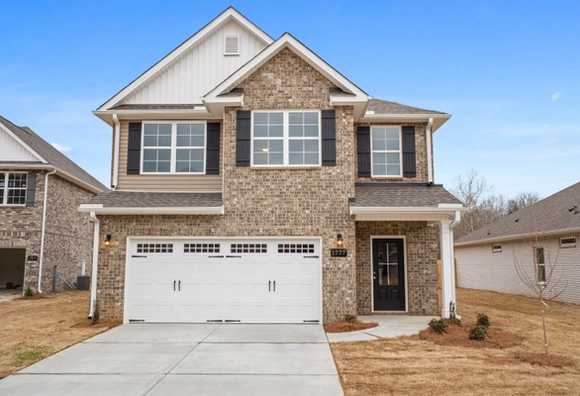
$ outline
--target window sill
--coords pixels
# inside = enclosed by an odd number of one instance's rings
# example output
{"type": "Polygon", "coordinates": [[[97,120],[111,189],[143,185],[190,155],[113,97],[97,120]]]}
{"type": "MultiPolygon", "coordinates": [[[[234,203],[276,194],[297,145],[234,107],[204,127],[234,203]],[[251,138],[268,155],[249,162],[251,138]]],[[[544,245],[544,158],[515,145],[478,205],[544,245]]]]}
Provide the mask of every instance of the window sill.
{"type": "MultiPolygon", "coordinates": [[[[173,173],[167,172],[169,173],[140,173],[137,175],[142,176],[205,176],[208,174],[206,173],[187,173],[179,172],[173,173]]],[[[130,176],[132,175],[127,175],[130,176]]]]}
{"type": "Polygon", "coordinates": [[[373,179],[384,180],[402,180],[406,179],[402,176],[372,176],[369,178],[373,179]]]}
{"type": "Polygon", "coordinates": [[[255,170],[312,170],[321,169],[322,167],[321,165],[317,165],[297,166],[266,166],[252,165],[251,164],[250,169],[255,170]]]}

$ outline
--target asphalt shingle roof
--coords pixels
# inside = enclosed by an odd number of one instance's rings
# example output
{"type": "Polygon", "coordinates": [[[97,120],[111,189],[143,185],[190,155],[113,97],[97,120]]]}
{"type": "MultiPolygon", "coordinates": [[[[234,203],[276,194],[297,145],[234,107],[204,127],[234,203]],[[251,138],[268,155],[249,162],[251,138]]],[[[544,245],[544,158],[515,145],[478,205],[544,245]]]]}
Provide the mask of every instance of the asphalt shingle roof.
{"type": "Polygon", "coordinates": [[[473,242],[501,237],[506,237],[513,235],[536,233],[555,232],[561,230],[580,228],[580,182],[579,182],[560,191],[538,202],[532,206],[525,208],[505,216],[493,223],[483,227],[459,239],[457,243],[473,242]]]}
{"type": "Polygon", "coordinates": [[[440,185],[436,184],[418,183],[357,183],[355,186],[355,197],[351,202],[351,207],[431,207],[440,204],[462,204],[459,200],[440,185]]]}
{"type": "Polygon", "coordinates": [[[374,111],[375,114],[433,114],[446,115],[447,113],[419,108],[406,105],[395,102],[377,99],[370,99],[368,103],[367,111],[374,111]]]}
{"type": "Polygon", "coordinates": [[[100,190],[107,190],[107,188],[95,178],[46,141],[31,129],[27,127],[21,127],[16,125],[4,117],[0,116],[0,122],[9,130],[51,165],[60,170],[67,173],[100,190]]]}
{"type": "Polygon", "coordinates": [[[124,208],[135,207],[143,208],[150,207],[218,207],[223,206],[222,193],[177,193],[155,192],[137,192],[115,191],[106,191],[95,196],[89,201],[83,204],[102,204],[105,208],[114,207],[124,208]]]}

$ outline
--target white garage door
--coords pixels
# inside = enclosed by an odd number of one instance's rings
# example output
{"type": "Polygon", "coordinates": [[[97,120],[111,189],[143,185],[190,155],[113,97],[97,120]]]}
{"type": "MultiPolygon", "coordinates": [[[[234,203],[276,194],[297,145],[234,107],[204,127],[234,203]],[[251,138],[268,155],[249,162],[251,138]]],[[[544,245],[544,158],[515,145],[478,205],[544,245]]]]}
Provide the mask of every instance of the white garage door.
{"type": "Polygon", "coordinates": [[[295,323],[321,321],[321,275],[320,242],[315,239],[129,239],[125,297],[125,321],[163,322],[217,322],[295,323]]]}

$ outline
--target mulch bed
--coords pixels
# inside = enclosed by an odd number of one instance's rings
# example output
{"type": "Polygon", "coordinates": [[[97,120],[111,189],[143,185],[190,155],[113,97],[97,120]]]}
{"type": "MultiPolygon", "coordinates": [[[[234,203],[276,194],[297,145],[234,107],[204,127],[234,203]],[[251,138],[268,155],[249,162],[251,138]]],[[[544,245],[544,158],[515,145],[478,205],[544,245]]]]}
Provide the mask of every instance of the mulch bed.
{"type": "Polygon", "coordinates": [[[457,324],[450,324],[444,334],[438,334],[430,328],[424,330],[419,333],[419,338],[423,340],[430,341],[438,345],[453,346],[459,346],[479,348],[490,348],[503,349],[512,347],[522,344],[523,338],[517,335],[507,331],[492,327],[488,328],[487,336],[484,341],[469,340],[469,333],[470,327],[457,324]]]}
{"type": "Polygon", "coordinates": [[[356,320],[352,321],[339,321],[323,325],[327,333],[336,333],[356,331],[363,330],[376,327],[379,324],[372,322],[363,322],[356,320]]]}

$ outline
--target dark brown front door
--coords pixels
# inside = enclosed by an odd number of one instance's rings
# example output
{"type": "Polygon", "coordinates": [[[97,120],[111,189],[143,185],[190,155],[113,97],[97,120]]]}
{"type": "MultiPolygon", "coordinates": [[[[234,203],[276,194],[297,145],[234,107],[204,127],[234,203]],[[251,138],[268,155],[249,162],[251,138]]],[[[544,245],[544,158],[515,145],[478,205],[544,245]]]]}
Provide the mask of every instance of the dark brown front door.
{"type": "Polygon", "coordinates": [[[404,253],[404,244],[403,239],[372,239],[373,287],[374,311],[405,311],[405,286],[404,253]]]}

